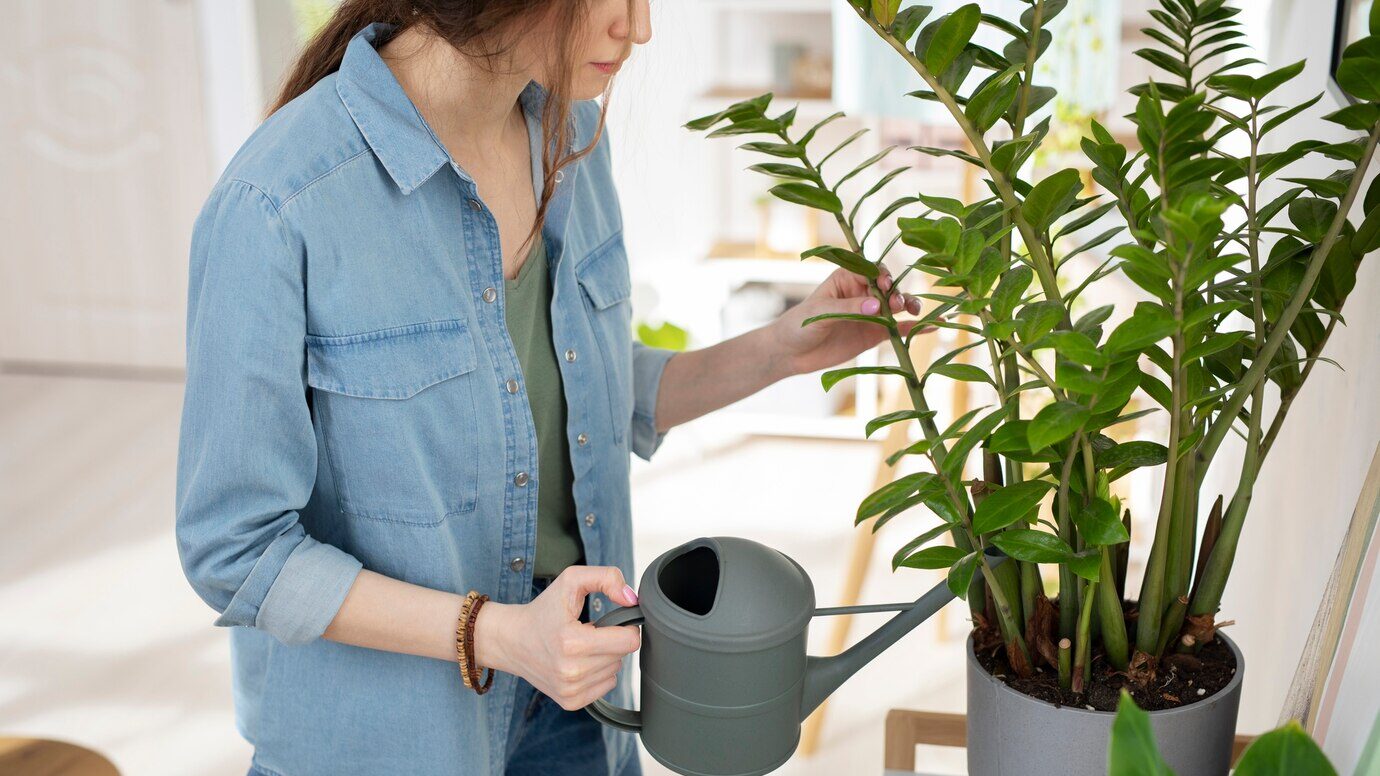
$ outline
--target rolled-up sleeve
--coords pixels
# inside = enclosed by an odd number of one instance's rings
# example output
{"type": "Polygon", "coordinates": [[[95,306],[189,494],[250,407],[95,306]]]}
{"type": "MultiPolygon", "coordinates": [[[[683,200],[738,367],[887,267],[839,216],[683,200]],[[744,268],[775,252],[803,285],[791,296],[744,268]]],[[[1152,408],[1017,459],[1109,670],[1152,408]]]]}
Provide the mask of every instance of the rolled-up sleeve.
{"type": "Polygon", "coordinates": [[[667,432],[657,432],[655,408],[661,380],[667,361],[679,351],[653,347],[634,341],[633,346],[633,386],[634,404],[630,442],[632,451],[641,458],[648,461],[661,444],[667,432]]]}
{"type": "Polygon", "coordinates": [[[346,552],[308,536],[297,514],[312,495],[317,468],[317,446],[306,393],[304,344],[306,325],[304,252],[290,234],[271,200],[260,190],[242,181],[223,181],[211,195],[196,222],[192,241],[188,303],[186,381],[180,431],[176,491],[176,538],[183,570],[196,593],[220,614],[214,624],[258,627],[290,645],[319,638],[337,612],[363,564],[346,552]]]}

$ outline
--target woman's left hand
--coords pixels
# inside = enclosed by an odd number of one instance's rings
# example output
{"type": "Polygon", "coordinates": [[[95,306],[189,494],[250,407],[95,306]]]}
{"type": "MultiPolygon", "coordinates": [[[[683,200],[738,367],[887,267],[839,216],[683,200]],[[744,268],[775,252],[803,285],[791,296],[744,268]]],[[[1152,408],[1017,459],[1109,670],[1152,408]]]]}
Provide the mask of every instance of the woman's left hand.
{"type": "MultiPolygon", "coordinates": [[[[772,325],[777,355],[787,361],[793,374],[805,373],[838,365],[875,346],[887,337],[887,331],[875,323],[847,320],[821,320],[802,327],[802,322],[810,317],[826,313],[850,313],[879,316],[880,302],[872,295],[866,279],[839,267],[809,297],[786,311],[772,325]]],[[[921,302],[914,296],[893,291],[889,296],[892,314],[906,311],[918,316],[921,302]]],[[[877,286],[885,291],[892,290],[892,277],[884,267],[877,286]]],[[[897,321],[899,330],[904,335],[915,325],[916,321],[897,321]]]]}

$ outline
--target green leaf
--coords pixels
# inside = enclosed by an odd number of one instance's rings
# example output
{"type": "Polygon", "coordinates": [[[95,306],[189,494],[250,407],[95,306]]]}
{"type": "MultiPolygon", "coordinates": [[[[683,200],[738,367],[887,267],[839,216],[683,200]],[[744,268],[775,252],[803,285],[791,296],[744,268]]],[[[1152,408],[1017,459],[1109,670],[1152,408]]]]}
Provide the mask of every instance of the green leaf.
{"type": "Polygon", "coordinates": [[[869,438],[876,430],[895,423],[907,420],[917,420],[928,417],[933,417],[935,413],[931,411],[921,412],[914,410],[902,410],[881,415],[874,418],[867,423],[865,429],[865,437],[869,438]]]}
{"type": "Polygon", "coordinates": [[[896,18],[899,8],[901,0],[871,0],[872,13],[877,22],[883,27],[890,27],[896,18]]]}
{"type": "Polygon", "coordinates": [[[1309,197],[1300,197],[1290,204],[1288,210],[1289,219],[1308,241],[1315,243],[1321,242],[1329,228],[1337,212],[1337,205],[1327,200],[1309,197]]]}
{"type": "Polygon", "coordinates": [[[970,98],[964,112],[980,132],[985,132],[993,126],[1008,109],[1016,97],[1019,85],[1019,67],[1012,67],[988,82],[970,98]]]}
{"type": "MultiPolygon", "coordinates": [[[[963,465],[969,453],[980,443],[985,441],[1007,414],[1005,408],[999,408],[965,431],[955,444],[950,448],[939,462],[945,474],[953,481],[961,477],[963,465]]],[[[959,422],[952,424],[957,428],[959,422]]]]}
{"type": "Polygon", "coordinates": [[[1177,324],[1170,314],[1162,308],[1153,306],[1144,306],[1120,324],[1107,339],[1106,349],[1114,355],[1137,352],[1173,334],[1177,328],[1177,324]]]}
{"type": "Polygon", "coordinates": [[[1091,414],[1089,408],[1075,402],[1065,400],[1056,402],[1045,407],[1031,420],[1027,431],[1031,451],[1038,451],[1073,435],[1087,422],[1091,414]]]}
{"type": "Polygon", "coordinates": [[[812,181],[816,179],[813,172],[797,166],[780,163],[765,162],[752,165],[747,169],[776,177],[812,181]]]}
{"type": "Polygon", "coordinates": [[[1326,120],[1340,125],[1348,129],[1362,131],[1369,131],[1380,118],[1380,105],[1362,102],[1347,106],[1323,117],[1326,120]]]}
{"type": "Polygon", "coordinates": [[[1053,487],[1050,483],[1040,480],[1031,480],[999,488],[988,494],[976,508],[973,516],[972,529],[975,534],[983,534],[1002,529],[1022,519],[1039,505],[1047,491],[1053,487]]]}
{"type": "Polygon", "coordinates": [[[1081,538],[1088,544],[1094,546],[1114,545],[1129,541],[1129,534],[1119,517],[1116,508],[1110,503],[1100,498],[1095,498],[1086,505],[1077,503],[1072,510],[1072,518],[1081,538]]]}
{"type": "Polygon", "coordinates": [[[1268,95],[1281,85],[1299,75],[1304,68],[1307,60],[1301,60],[1295,63],[1257,78],[1243,75],[1227,75],[1215,76],[1208,79],[1208,86],[1231,96],[1246,100],[1260,100],[1268,95]]]}
{"type": "Polygon", "coordinates": [[[786,201],[822,210],[830,213],[841,214],[842,210],[842,205],[838,196],[832,192],[807,183],[789,182],[775,185],[768,191],[773,195],[786,201]]]}
{"type": "Polygon", "coordinates": [[[1285,726],[1261,735],[1243,752],[1234,772],[1238,776],[1336,776],[1336,771],[1321,750],[1296,721],[1291,720],[1285,726]]]}
{"type": "Polygon", "coordinates": [[[856,516],[858,522],[885,511],[908,498],[932,487],[931,483],[938,482],[936,475],[928,472],[916,472],[902,477],[882,486],[867,496],[859,505],[856,516]]]}
{"type": "Polygon", "coordinates": [[[1108,469],[1126,467],[1135,468],[1162,464],[1167,461],[1168,451],[1165,446],[1155,442],[1142,440],[1136,440],[1118,444],[1096,454],[1096,466],[1108,469]]]}
{"type": "MultiPolygon", "coordinates": [[[[953,531],[953,526],[942,523],[908,542],[893,555],[892,562],[892,570],[899,568],[902,561],[917,548],[923,546],[941,535],[953,531]]],[[[874,524],[874,532],[876,529],[876,524],[874,524]]]]}
{"type": "Polygon", "coordinates": [[[939,545],[923,549],[910,555],[900,562],[899,566],[904,567],[922,569],[947,569],[970,554],[956,547],[945,545],[939,545]]]}
{"type": "Polygon", "coordinates": [[[1183,361],[1194,361],[1229,348],[1242,340],[1249,333],[1242,331],[1212,334],[1202,342],[1187,349],[1183,356],[1183,361]]]}
{"type": "Polygon", "coordinates": [[[947,579],[947,583],[950,590],[957,597],[965,600],[975,571],[978,554],[974,552],[967,555],[952,566],[947,579]]]}
{"type": "Polygon", "coordinates": [[[1062,304],[1049,300],[1028,304],[1019,312],[1018,317],[1020,321],[1019,332],[1021,341],[1027,343],[1034,343],[1047,334],[1062,320],[1063,314],[1062,304]]]}
{"type": "Polygon", "coordinates": [[[1033,270],[1027,266],[1021,265],[1005,273],[1001,278],[991,298],[991,304],[990,308],[993,316],[999,320],[1007,319],[1019,303],[1023,294],[1033,280],[1033,270]]]}
{"type": "Polygon", "coordinates": [[[896,17],[891,28],[891,34],[905,46],[932,10],[931,6],[915,5],[902,10],[896,17]]]}
{"type": "Polygon", "coordinates": [[[804,150],[796,144],[788,144],[760,141],[753,141],[737,146],[741,149],[763,153],[773,156],[803,158],[804,150]]]}
{"type": "Polygon", "coordinates": [[[1368,37],[1357,41],[1346,48],[1336,72],[1336,80],[1339,86],[1350,95],[1360,100],[1372,102],[1380,101],[1380,50],[1380,38],[1368,37]]]}
{"type": "Polygon", "coordinates": [[[977,3],[968,3],[945,17],[938,27],[925,52],[924,63],[931,73],[937,77],[942,74],[967,45],[976,31],[981,19],[981,11],[977,3]]]}
{"type": "Polygon", "coordinates": [[[821,375],[821,382],[823,387],[826,392],[843,379],[862,374],[894,375],[910,379],[910,374],[901,368],[884,366],[865,366],[861,367],[851,367],[827,371],[821,375]]]}
{"type": "Polygon", "coordinates": [[[860,314],[846,313],[826,313],[809,317],[800,323],[802,327],[818,321],[827,320],[841,320],[863,322],[879,325],[887,328],[891,328],[893,322],[879,316],[872,316],[860,314]]]}
{"type": "Polygon", "coordinates": [[[1089,581],[1095,582],[1100,581],[1100,550],[1090,549],[1075,554],[1067,560],[1067,564],[1072,571],[1079,576],[1089,581]]]}
{"type": "Polygon", "coordinates": [[[834,246],[819,246],[801,253],[801,259],[819,257],[836,265],[869,279],[876,279],[879,275],[879,270],[877,266],[856,252],[834,246]]]}
{"type": "Polygon", "coordinates": [[[1048,532],[1030,529],[1013,529],[995,534],[990,541],[1011,558],[1032,563],[1060,563],[1068,561],[1073,555],[1073,551],[1063,540],[1048,532]]]}
{"type": "Polygon", "coordinates": [[[1127,691],[1122,689],[1117,715],[1113,721],[1108,750],[1107,776],[1174,776],[1172,772],[1159,754],[1148,715],[1136,705],[1127,691]]]}
{"type": "Polygon", "coordinates": [[[1077,170],[1070,168],[1055,173],[1038,182],[1026,196],[1021,208],[1022,213],[1033,228],[1038,232],[1044,233],[1061,216],[1069,210],[1082,186],[1081,175],[1077,170]]]}
{"type": "Polygon", "coordinates": [[[683,125],[693,131],[703,131],[725,119],[737,121],[749,118],[762,116],[773,95],[769,92],[755,97],[735,103],[716,113],[692,120],[683,125]]]}
{"type": "Polygon", "coordinates": [[[991,376],[983,369],[975,365],[959,363],[949,363],[936,366],[927,371],[931,374],[936,374],[960,381],[971,382],[981,382],[995,385],[991,376]]]}
{"type": "Polygon", "coordinates": [[[1084,365],[1100,368],[1107,364],[1107,357],[1098,350],[1096,344],[1085,334],[1075,331],[1056,331],[1048,334],[1035,344],[1034,348],[1051,347],[1061,356],[1084,365]]]}

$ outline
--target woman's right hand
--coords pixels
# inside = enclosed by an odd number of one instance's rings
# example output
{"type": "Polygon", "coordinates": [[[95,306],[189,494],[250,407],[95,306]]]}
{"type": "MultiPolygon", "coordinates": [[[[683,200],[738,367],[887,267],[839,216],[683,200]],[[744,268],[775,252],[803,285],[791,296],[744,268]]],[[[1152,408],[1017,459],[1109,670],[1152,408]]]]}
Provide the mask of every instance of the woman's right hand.
{"type": "Polygon", "coordinates": [[[624,606],[637,605],[637,596],[616,567],[573,566],[565,569],[546,589],[527,605],[507,605],[490,602],[481,607],[475,627],[475,659],[481,666],[519,675],[566,710],[580,709],[614,688],[622,658],[640,647],[640,630],[635,626],[597,627],[579,620],[588,593],[601,592],[624,606]]]}

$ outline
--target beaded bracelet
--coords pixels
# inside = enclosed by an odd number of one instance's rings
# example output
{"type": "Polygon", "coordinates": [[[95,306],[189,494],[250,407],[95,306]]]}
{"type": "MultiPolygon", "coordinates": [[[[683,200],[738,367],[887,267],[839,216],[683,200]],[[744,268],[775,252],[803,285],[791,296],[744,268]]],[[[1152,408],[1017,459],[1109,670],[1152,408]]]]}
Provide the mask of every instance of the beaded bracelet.
{"type": "Polygon", "coordinates": [[[468,684],[476,693],[481,695],[487,692],[492,685],[494,678],[494,672],[492,668],[481,669],[476,660],[474,650],[474,636],[475,626],[480,609],[490,598],[486,595],[481,594],[475,600],[468,613],[468,620],[465,631],[465,651],[467,658],[468,684]],[[480,678],[481,670],[487,671],[487,675],[481,685],[480,678]]]}
{"type": "Polygon", "coordinates": [[[481,695],[488,691],[493,681],[493,669],[488,669],[488,678],[480,685],[480,669],[475,658],[474,649],[474,631],[479,611],[485,601],[490,600],[488,596],[472,590],[466,596],[457,620],[456,635],[456,653],[464,684],[468,688],[481,695]]]}
{"type": "Polygon", "coordinates": [[[471,590],[466,596],[462,604],[460,613],[457,619],[455,636],[456,656],[464,684],[467,688],[471,688],[468,654],[466,650],[467,630],[469,614],[473,604],[479,595],[476,591],[471,590]]]}

